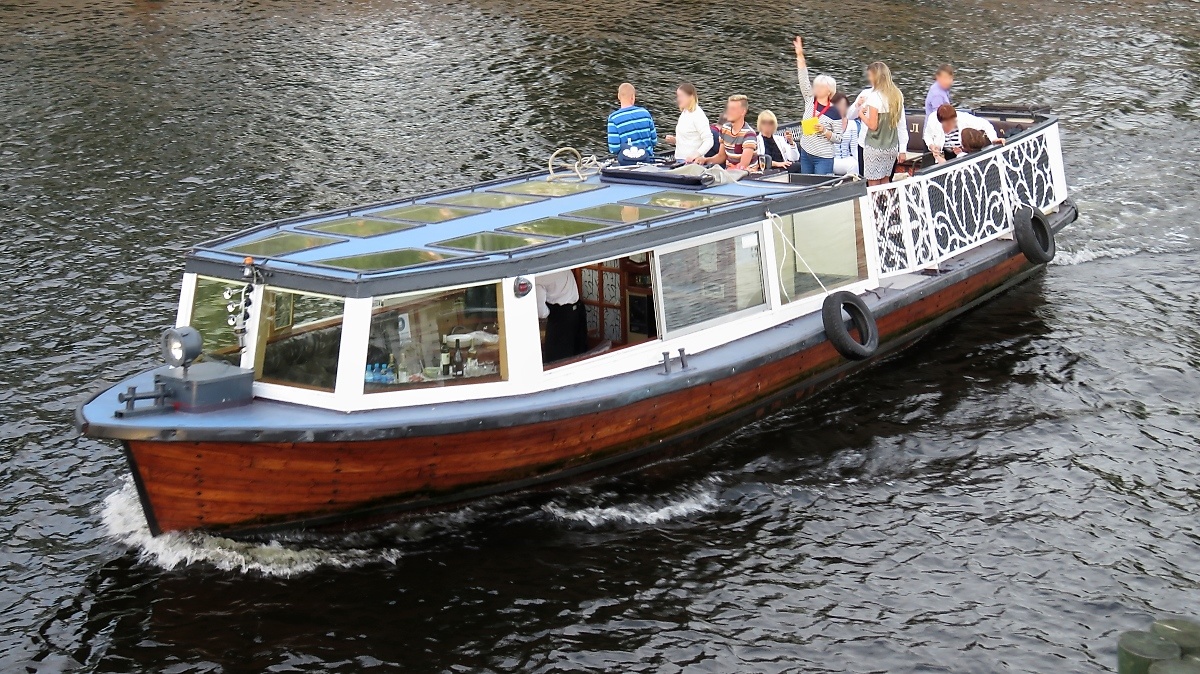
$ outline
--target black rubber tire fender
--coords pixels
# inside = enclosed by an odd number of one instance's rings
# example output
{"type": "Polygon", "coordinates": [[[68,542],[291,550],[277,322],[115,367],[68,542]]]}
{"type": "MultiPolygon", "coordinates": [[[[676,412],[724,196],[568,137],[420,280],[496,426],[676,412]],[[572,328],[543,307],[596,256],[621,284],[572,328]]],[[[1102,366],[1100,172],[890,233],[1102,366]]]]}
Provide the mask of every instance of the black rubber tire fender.
{"type": "Polygon", "coordinates": [[[823,302],[822,313],[823,323],[827,339],[841,355],[850,360],[865,360],[875,354],[879,345],[879,333],[876,321],[870,309],[860,297],[848,291],[838,291],[827,296],[823,302]],[[852,335],[843,314],[843,309],[850,317],[850,324],[859,331],[860,340],[856,340],[852,335]]]}
{"type": "Polygon", "coordinates": [[[1044,216],[1037,210],[1029,206],[1021,206],[1014,215],[1014,236],[1021,251],[1032,264],[1045,264],[1053,260],[1056,254],[1056,244],[1053,232],[1044,216]]]}

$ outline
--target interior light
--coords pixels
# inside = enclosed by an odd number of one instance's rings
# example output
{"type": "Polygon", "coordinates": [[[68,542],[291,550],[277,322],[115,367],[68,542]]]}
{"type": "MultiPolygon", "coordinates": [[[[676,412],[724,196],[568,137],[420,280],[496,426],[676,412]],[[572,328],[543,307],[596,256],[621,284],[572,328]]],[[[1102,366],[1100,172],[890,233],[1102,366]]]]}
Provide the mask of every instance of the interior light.
{"type": "Polygon", "coordinates": [[[515,278],[514,287],[514,293],[517,298],[521,298],[529,294],[533,288],[533,283],[526,278],[522,277],[515,278]]]}
{"type": "Polygon", "coordinates": [[[169,366],[187,368],[202,352],[203,344],[202,335],[194,328],[186,326],[164,330],[162,337],[163,358],[169,366]]]}

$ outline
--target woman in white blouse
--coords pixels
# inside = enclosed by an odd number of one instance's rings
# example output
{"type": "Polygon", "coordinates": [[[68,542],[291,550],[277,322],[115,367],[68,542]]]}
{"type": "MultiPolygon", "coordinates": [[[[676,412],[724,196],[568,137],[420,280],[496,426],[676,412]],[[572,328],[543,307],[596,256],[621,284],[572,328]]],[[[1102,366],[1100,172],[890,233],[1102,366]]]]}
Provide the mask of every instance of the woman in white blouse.
{"type": "Polygon", "coordinates": [[[701,163],[714,144],[712,129],[708,119],[698,103],[697,89],[690,83],[684,82],[677,89],[677,103],[680,110],[680,114],[674,134],[666,136],[666,143],[676,145],[674,159],[691,163],[701,163]]]}

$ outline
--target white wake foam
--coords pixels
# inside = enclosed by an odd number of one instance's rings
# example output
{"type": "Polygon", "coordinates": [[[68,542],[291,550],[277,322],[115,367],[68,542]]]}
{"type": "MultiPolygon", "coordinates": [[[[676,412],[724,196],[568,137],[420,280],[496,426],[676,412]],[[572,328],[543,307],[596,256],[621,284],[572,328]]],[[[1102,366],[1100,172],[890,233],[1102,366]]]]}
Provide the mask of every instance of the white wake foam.
{"type": "Polygon", "coordinates": [[[1106,258],[1119,258],[1131,256],[1143,252],[1155,252],[1153,251],[1145,251],[1139,248],[1113,248],[1096,250],[1089,247],[1085,247],[1077,251],[1069,251],[1059,250],[1051,263],[1052,265],[1071,266],[1106,258]]]}
{"type": "Polygon", "coordinates": [[[552,503],[542,506],[543,511],[562,520],[585,523],[591,526],[599,526],[616,523],[647,525],[653,525],[715,510],[719,504],[715,496],[708,492],[701,492],[676,501],[663,504],[641,504],[637,503],[611,506],[596,506],[574,509],[565,507],[556,503],[552,503]]]}
{"type": "Polygon", "coordinates": [[[221,570],[245,573],[255,572],[270,576],[287,577],[310,572],[320,568],[348,568],[374,562],[395,563],[401,553],[393,549],[329,549],[294,547],[275,541],[263,543],[243,542],[217,536],[193,533],[169,533],[154,537],[149,530],[132,479],[128,477],[122,487],[105,498],[99,513],[109,535],[138,552],[140,560],[168,570],[197,563],[210,564],[221,570]]]}

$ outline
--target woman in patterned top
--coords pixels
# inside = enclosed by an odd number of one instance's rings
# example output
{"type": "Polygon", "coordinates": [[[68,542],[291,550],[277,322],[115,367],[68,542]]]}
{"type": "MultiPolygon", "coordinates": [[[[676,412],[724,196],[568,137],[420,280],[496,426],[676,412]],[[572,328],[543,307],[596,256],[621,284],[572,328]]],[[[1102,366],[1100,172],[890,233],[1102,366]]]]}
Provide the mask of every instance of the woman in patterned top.
{"type": "Polygon", "coordinates": [[[798,79],[805,102],[804,120],[817,119],[818,125],[815,133],[802,135],[800,144],[800,171],[807,174],[834,174],[835,146],[841,143],[844,128],[841,115],[830,100],[836,92],[836,81],[828,75],[820,75],[811,81],[806,63],[802,37],[797,36],[793,42],[797,61],[798,79]]]}
{"type": "Polygon", "coordinates": [[[904,105],[903,95],[893,82],[889,67],[884,62],[874,62],[867,68],[867,75],[871,88],[860,95],[861,101],[855,105],[862,111],[861,118],[868,130],[863,148],[864,176],[870,186],[891,182],[900,153],[902,136],[901,131],[905,130],[904,105]]]}

